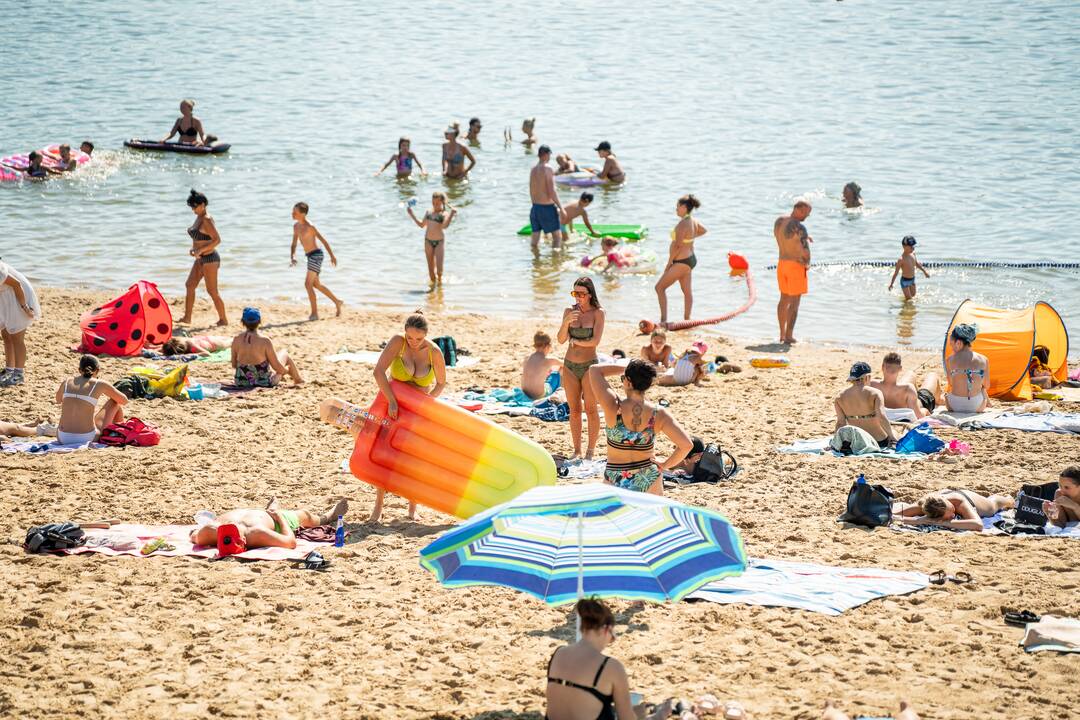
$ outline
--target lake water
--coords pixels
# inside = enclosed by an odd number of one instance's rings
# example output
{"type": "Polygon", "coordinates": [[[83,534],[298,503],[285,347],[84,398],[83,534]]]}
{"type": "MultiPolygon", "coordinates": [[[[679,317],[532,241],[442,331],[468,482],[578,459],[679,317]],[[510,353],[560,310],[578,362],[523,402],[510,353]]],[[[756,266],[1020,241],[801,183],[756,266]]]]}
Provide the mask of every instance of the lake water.
{"type": "MultiPolygon", "coordinates": [[[[811,196],[815,209],[808,221],[815,261],[896,260],[902,235],[915,234],[921,261],[1076,261],[1076,205],[1080,189],[1080,7],[1074,2],[910,2],[538,3],[528,9],[508,3],[239,2],[182,8],[166,2],[0,2],[17,46],[0,64],[0,155],[88,137],[100,148],[92,165],[69,179],[0,185],[1,256],[42,285],[120,288],[145,277],[171,295],[181,292],[189,266],[187,189],[206,192],[223,238],[221,284],[234,319],[238,298],[304,299],[302,267],[289,268],[290,207],[302,199],[339,257],[339,268],[324,272],[324,282],[354,306],[432,307],[514,316],[556,315],[567,302],[577,260],[597,245],[575,244],[566,254],[533,253],[515,230],[529,218],[527,174],[536,156],[501,140],[502,129],[535,115],[540,140],[593,164],[597,141],[610,140],[629,179],[623,188],[598,192],[590,215],[597,222],[643,223],[651,229],[644,246],[664,258],[677,196],[693,191],[704,203],[697,215],[710,231],[697,245],[695,316],[718,315],[741,304],[746,290],[727,276],[726,251],[743,252],[757,271],[761,299],[749,312],[719,329],[745,337],[776,337],[773,223],[798,194],[811,196]],[[423,164],[437,170],[443,127],[475,115],[485,123],[470,183],[451,192],[461,214],[448,232],[445,288],[429,295],[421,234],[398,204],[446,188],[440,177],[400,185],[391,176],[371,177],[406,134],[423,164]],[[183,97],[193,97],[206,129],[234,145],[226,156],[190,157],[124,151],[124,138],[164,136],[183,97]],[[861,183],[867,211],[853,215],[841,210],[840,190],[849,179],[861,183]]],[[[1077,270],[946,269],[919,283],[918,301],[906,306],[886,288],[891,270],[838,268],[813,270],[796,333],[806,339],[936,346],[955,307],[968,296],[1001,307],[1048,299],[1068,321],[1080,319],[1077,270]]],[[[657,317],[653,275],[600,280],[600,295],[614,320],[657,317]]],[[[682,295],[671,289],[670,302],[678,318],[682,295]]]]}

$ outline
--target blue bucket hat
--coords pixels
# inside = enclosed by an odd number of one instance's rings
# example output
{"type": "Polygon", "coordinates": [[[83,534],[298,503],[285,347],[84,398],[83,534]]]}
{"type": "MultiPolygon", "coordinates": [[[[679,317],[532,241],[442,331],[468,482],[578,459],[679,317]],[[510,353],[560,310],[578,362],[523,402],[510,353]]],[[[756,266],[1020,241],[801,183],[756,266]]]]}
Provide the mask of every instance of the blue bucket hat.
{"type": "Polygon", "coordinates": [[[261,321],[261,313],[257,308],[251,307],[247,307],[243,309],[242,318],[242,322],[247,324],[260,323],[261,321]]]}

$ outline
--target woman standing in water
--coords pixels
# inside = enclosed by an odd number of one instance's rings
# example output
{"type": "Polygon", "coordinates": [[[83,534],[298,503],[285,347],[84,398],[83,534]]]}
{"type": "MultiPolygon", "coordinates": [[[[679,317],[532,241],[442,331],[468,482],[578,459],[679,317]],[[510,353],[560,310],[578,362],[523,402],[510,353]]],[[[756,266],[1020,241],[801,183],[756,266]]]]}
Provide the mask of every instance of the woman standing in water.
{"type": "Polygon", "coordinates": [[[211,139],[205,133],[200,119],[192,115],[195,104],[194,100],[186,99],[181,101],[180,106],[181,117],[176,120],[169,133],[161,142],[165,143],[175,135],[179,135],[178,143],[192,145],[211,145],[211,139]]]}
{"type": "Polygon", "coordinates": [[[443,175],[448,179],[464,179],[475,165],[475,159],[470,150],[458,142],[460,131],[459,123],[454,122],[444,132],[447,141],[442,146],[442,163],[443,175]],[[465,166],[466,157],[469,161],[469,166],[465,166]]]}
{"type": "Polygon", "coordinates": [[[212,300],[219,317],[217,325],[224,326],[228,325],[224,303],[218,291],[218,275],[220,264],[220,257],[217,250],[221,240],[212,217],[207,213],[208,199],[205,195],[192,189],[187,200],[188,205],[196,216],[194,224],[187,230],[192,242],[192,248],[188,253],[194,257],[194,262],[186,282],[185,310],[180,323],[191,323],[196,289],[204,279],[206,289],[212,300]]]}
{"type": "Polygon", "coordinates": [[[692,211],[700,207],[700,202],[692,193],[682,197],[677,201],[676,212],[680,220],[670,234],[669,256],[664,272],[655,287],[659,302],[661,327],[667,322],[667,288],[678,282],[684,294],[684,319],[689,321],[693,303],[691,280],[692,271],[697,262],[694,250],[695,239],[706,234],[708,230],[691,215],[692,211]]]}
{"type": "Polygon", "coordinates": [[[574,450],[573,458],[582,458],[582,443],[581,438],[583,409],[588,419],[588,441],[585,459],[591,459],[599,435],[599,414],[596,397],[584,378],[589,367],[598,363],[597,348],[601,340],[605,321],[605,314],[596,295],[594,284],[590,278],[582,277],[575,281],[571,294],[576,302],[564,311],[562,323],[558,332],[558,343],[570,343],[560,375],[570,409],[570,426],[574,450]]]}
{"type": "Polygon", "coordinates": [[[446,194],[442,192],[434,192],[432,198],[432,208],[424,214],[422,219],[417,218],[411,205],[407,206],[407,212],[416,225],[425,231],[425,249],[430,281],[433,286],[442,282],[444,254],[445,230],[457,214],[457,209],[449,206],[447,202],[446,194]]]}

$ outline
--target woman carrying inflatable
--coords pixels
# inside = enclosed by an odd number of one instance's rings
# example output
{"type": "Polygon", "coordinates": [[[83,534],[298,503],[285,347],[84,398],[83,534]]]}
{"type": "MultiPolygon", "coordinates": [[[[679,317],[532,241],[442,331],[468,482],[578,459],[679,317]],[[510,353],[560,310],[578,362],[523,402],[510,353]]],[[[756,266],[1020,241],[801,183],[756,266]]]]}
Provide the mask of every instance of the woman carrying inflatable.
{"type": "Polygon", "coordinates": [[[669,256],[664,272],[655,285],[660,309],[660,326],[667,322],[667,288],[678,282],[684,294],[684,320],[690,320],[693,302],[691,279],[692,272],[697,262],[694,250],[694,241],[708,232],[706,228],[691,215],[692,211],[700,207],[700,202],[692,193],[682,197],[677,201],[676,212],[680,220],[671,233],[671,243],[669,247],[669,256]]]}
{"type": "Polygon", "coordinates": [[[591,460],[599,433],[599,414],[594,394],[585,381],[585,374],[590,367],[598,363],[597,348],[601,340],[605,321],[605,314],[596,295],[594,284],[590,278],[582,277],[576,280],[571,293],[576,303],[564,310],[563,320],[558,332],[559,344],[569,343],[560,377],[570,409],[570,423],[575,459],[582,457],[581,429],[583,409],[588,418],[588,445],[584,457],[591,460]]]}

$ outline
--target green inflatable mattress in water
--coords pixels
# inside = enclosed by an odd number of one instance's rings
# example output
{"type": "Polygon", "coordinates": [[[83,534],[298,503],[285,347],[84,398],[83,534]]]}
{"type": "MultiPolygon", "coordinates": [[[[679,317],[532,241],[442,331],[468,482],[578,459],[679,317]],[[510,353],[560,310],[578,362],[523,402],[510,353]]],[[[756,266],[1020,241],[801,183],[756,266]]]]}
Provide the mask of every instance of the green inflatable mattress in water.
{"type": "MultiPolygon", "coordinates": [[[[624,224],[595,224],[591,225],[598,235],[605,235],[630,240],[639,240],[647,236],[647,229],[644,225],[624,224]]],[[[583,223],[577,222],[571,227],[571,231],[583,234],[587,233],[587,229],[583,223]]],[[[531,235],[531,225],[525,225],[518,231],[518,235],[531,235]]]]}

